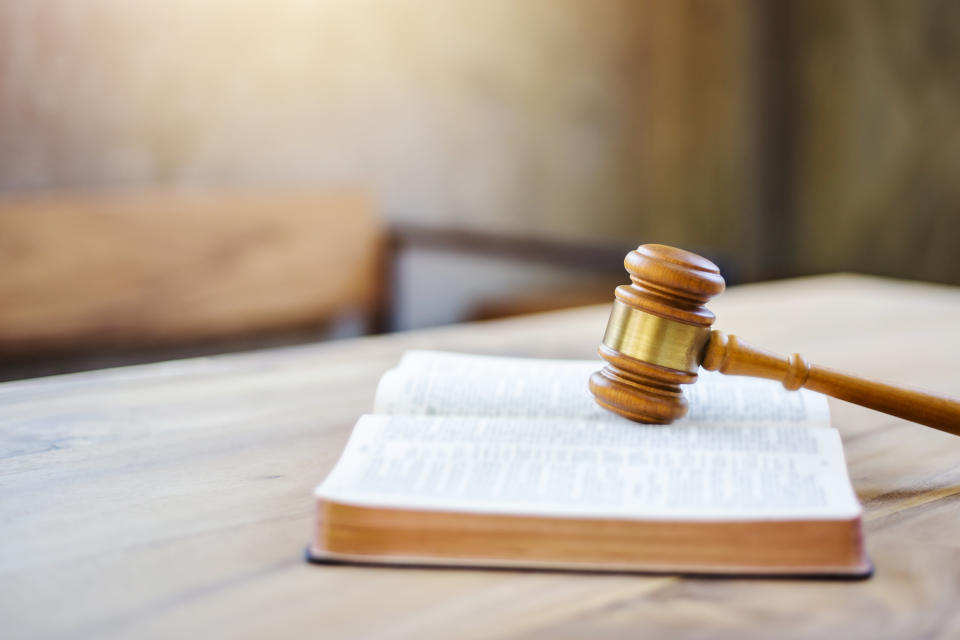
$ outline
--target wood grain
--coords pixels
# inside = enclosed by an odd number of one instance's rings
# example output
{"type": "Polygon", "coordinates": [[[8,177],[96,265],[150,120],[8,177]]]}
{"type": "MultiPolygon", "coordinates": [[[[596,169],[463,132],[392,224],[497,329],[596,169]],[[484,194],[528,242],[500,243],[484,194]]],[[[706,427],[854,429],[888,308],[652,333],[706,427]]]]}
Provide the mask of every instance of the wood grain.
{"type": "Polygon", "coordinates": [[[0,350],[9,356],[23,353],[88,351],[108,347],[140,347],[254,334],[259,332],[316,325],[347,309],[370,311],[378,304],[384,230],[369,200],[361,193],[261,192],[153,192],[6,196],[0,200],[0,257],[4,266],[0,278],[0,350]]]}
{"type": "MultiPolygon", "coordinates": [[[[955,637],[960,631],[960,543],[960,439],[831,399],[834,422],[842,436],[853,483],[865,508],[866,545],[878,571],[865,582],[689,579],[531,572],[321,567],[305,564],[302,553],[313,527],[311,490],[333,465],[357,416],[371,407],[376,381],[410,347],[543,357],[591,358],[610,309],[604,306],[515,319],[306,346],[0,384],[0,637],[276,637],[310,635],[371,638],[480,637],[616,638],[643,635],[677,638],[823,638],[955,637]]],[[[958,289],[851,276],[831,276],[732,288],[711,303],[722,327],[734,327],[774,350],[799,349],[813,359],[905,384],[958,390],[956,322],[960,309],[958,289]]]]}

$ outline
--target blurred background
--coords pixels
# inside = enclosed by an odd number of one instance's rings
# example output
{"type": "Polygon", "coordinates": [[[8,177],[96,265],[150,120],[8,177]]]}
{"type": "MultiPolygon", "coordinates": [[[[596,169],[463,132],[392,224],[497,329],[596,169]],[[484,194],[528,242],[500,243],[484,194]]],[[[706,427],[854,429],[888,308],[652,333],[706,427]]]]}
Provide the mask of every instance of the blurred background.
{"type": "Polygon", "coordinates": [[[625,280],[621,256],[639,243],[662,242],[695,250],[717,261],[732,284],[841,270],[959,284],[960,269],[960,4],[952,1],[758,0],[351,0],[246,2],[238,0],[0,0],[0,378],[7,379],[188,355],[437,325],[610,300],[612,287],[625,280]]]}

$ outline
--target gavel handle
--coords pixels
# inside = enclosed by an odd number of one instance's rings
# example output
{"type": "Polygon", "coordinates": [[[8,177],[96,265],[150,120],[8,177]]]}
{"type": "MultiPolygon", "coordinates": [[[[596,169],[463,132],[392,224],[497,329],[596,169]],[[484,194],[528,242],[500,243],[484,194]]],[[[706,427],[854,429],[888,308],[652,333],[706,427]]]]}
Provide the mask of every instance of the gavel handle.
{"type": "Polygon", "coordinates": [[[736,336],[713,330],[704,352],[702,366],[706,369],[732,375],[739,375],[780,380],[788,390],[805,388],[872,409],[960,436],[960,402],[943,396],[868,380],[810,364],[797,353],[788,358],[753,347],[740,341],[736,336]]]}

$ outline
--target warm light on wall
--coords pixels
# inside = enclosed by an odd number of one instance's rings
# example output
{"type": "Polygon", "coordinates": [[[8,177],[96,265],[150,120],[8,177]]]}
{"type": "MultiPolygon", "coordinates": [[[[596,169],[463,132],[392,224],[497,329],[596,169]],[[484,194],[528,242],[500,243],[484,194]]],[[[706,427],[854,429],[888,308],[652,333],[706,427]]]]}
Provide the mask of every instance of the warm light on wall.
{"type": "Polygon", "coordinates": [[[0,158],[0,189],[125,184],[356,182],[372,185],[389,210],[432,220],[491,221],[503,227],[535,229],[549,219],[555,231],[588,231],[580,221],[586,208],[613,221],[638,183],[626,170],[639,134],[629,115],[638,109],[639,20],[630,2],[605,3],[602,9],[582,0],[559,3],[454,3],[443,0],[356,2],[235,2],[220,0],[137,3],[115,0],[78,4],[21,0],[0,7],[0,46],[9,71],[0,75],[0,128],[8,150],[0,158]]]}

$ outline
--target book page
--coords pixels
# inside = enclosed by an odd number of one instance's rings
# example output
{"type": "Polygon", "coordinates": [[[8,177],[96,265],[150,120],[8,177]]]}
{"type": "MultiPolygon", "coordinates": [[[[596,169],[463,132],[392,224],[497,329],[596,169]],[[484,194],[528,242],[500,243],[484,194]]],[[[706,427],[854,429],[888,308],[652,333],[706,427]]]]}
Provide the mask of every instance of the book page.
{"type": "MultiPolygon", "coordinates": [[[[603,361],[556,360],[499,357],[428,351],[407,351],[398,366],[383,375],[377,390],[374,413],[400,415],[443,415],[540,418],[570,418],[618,422],[630,422],[596,405],[587,385],[588,377],[603,366],[603,361]]],[[[749,423],[829,426],[829,412],[825,397],[805,390],[788,391],[776,381],[722,375],[702,370],[698,382],[681,386],[689,404],[689,413],[681,422],[735,426],[749,423]]]]}
{"type": "Polygon", "coordinates": [[[704,520],[783,519],[849,519],[861,512],[848,478],[839,435],[833,428],[774,426],[713,427],[697,425],[650,426],[621,422],[367,415],[360,419],[339,462],[316,492],[318,498],[362,506],[501,514],[630,519],[704,520]]]}

